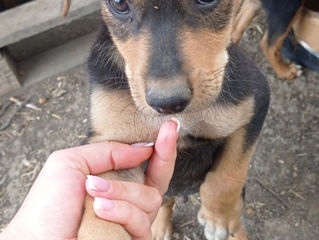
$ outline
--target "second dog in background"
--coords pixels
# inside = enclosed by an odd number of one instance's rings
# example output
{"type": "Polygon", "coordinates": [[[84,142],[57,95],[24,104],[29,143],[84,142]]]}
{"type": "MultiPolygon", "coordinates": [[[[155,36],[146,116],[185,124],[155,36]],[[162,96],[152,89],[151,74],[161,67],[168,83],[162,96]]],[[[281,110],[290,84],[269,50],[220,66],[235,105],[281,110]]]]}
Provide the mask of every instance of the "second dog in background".
{"type": "MultiPolygon", "coordinates": [[[[267,29],[261,42],[261,47],[266,57],[279,78],[289,79],[293,79],[302,73],[300,67],[295,64],[285,62],[282,57],[281,52],[284,42],[291,30],[298,16],[303,8],[319,12],[319,0],[279,0],[281,1],[273,0],[242,0],[240,9],[236,17],[233,33],[233,38],[234,42],[238,42],[245,30],[261,8],[263,7],[267,14],[267,29]]],[[[318,65],[315,69],[319,69],[318,65]]]]}

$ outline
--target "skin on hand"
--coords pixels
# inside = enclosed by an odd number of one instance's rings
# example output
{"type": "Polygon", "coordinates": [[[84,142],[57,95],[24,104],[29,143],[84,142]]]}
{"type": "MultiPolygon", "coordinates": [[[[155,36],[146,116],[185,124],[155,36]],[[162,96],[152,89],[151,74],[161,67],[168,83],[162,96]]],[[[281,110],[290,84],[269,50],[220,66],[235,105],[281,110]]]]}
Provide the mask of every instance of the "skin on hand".
{"type": "Polygon", "coordinates": [[[52,154],[48,159],[18,212],[12,221],[0,236],[0,240],[27,239],[44,239],[49,240],[76,239],[82,215],[86,191],[95,198],[94,207],[96,214],[103,219],[110,220],[123,225],[130,234],[137,240],[147,239],[150,230],[150,226],[156,215],[161,202],[161,196],[166,192],[173,173],[176,158],[177,124],[173,121],[167,121],[161,128],[154,147],[131,146],[114,142],[106,142],[87,145],[59,151],[52,154]],[[146,181],[145,185],[135,183],[115,181],[106,181],[97,177],[90,176],[113,170],[132,168],[138,166],[146,159],[150,159],[146,174],[146,181]],[[128,224],[127,219],[128,215],[133,216],[128,224]],[[141,230],[141,225],[146,227],[141,230]],[[147,232],[147,236],[142,235],[147,232]]]}

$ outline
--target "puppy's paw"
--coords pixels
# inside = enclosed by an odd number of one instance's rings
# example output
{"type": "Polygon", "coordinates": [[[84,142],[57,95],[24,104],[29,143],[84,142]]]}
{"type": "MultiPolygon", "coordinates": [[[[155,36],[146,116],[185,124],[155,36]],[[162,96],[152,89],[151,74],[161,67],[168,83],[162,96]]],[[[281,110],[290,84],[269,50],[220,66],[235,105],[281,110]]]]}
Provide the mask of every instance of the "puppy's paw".
{"type": "Polygon", "coordinates": [[[300,77],[303,73],[302,66],[300,65],[295,65],[297,69],[297,77],[300,77]]]}
{"type": "Polygon", "coordinates": [[[287,78],[288,80],[295,79],[293,78],[300,77],[302,75],[303,71],[302,72],[302,67],[299,65],[294,64],[290,64],[288,65],[287,78]]]}
{"type": "Polygon", "coordinates": [[[205,235],[208,240],[227,240],[229,234],[227,229],[226,228],[217,226],[210,222],[207,222],[205,226],[205,235]]]}
{"type": "Polygon", "coordinates": [[[198,214],[198,222],[202,225],[204,226],[204,230],[205,236],[207,240],[227,240],[227,239],[229,235],[227,227],[222,225],[223,224],[218,224],[214,221],[206,216],[205,215],[201,210],[198,214]]]}
{"type": "Polygon", "coordinates": [[[152,240],[171,240],[172,238],[173,231],[172,230],[172,225],[170,221],[166,219],[160,218],[158,215],[157,217],[153,223],[151,228],[152,232],[152,240]]]}
{"type": "Polygon", "coordinates": [[[235,234],[240,225],[240,219],[234,216],[230,221],[226,219],[221,216],[217,218],[211,217],[202,209],[201,209],[198,214],[198,222],[202,225],[204,226],[204,230],[205,236],[207,240],[226,240],[230,238],[228,237],[235,237],[235,234]]]}
{"type": "Polygon", "coordinates": [[[277,74],[278,77],[284,79],[291,80],[302,75],[303,71],[302,72],[302,68],[300,65],[296,65],[291,63],[292,64],[287,64],[279,65],[279,67],[275,68],[275,70],[277,74]]]}

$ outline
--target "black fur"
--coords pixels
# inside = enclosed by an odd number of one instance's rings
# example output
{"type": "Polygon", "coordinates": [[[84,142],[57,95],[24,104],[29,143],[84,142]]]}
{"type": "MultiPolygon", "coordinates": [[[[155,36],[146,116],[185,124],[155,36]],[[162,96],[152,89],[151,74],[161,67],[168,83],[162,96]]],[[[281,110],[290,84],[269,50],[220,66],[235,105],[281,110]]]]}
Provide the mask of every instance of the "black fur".
{"type": "Polygon", "coordinates": [[[225,139],[219,139],[215,140],[207,139],[197,138],[193,136],[187,136],[190,147],[178,151],[175,167],[176,170],[173,175],[168,191],[166,195],[170,196],[183,195],[187,195],[195,193],[199,191],[199,187],[203,182],[208,171],[210,171],[215,161],[216,157],[221,151],[224,145],[225,139]]]}
{"type": "Polygon", "coordinates": [[[244,56],[237,46],[231,45],[228,50],[230,60],[226,67],[226,71],[220,95],[217,100],[218,103],[225,105],[236,105],[249,96],[254,96],[255,103],[254,116],[250,123],[246,126],[247,134],[245,144],[245,149],[249,148],[256,140],[261,130],[268,109],[270,96],[267,82],[264,76],[251,60],[244,56]]]}
{"type": "MultiPolygon", "coordinates": [[[[227,25],[231,17],[232,5],[232,1],[227,2],[220,0],[216,0],[216,4],[209,8],[197,6],[197,7],[192,6],[192,3],[188,9],[188,16],[186,19],[186,24],[187,24],[195,29],[203,28],[208,30],[219,31],[223,30],[227,25]],[[200,14],[197,14],[199,10],[200,14]]],[[[195,1],[190,1],[194,3],[195,1]]]]}
{"type": "Polygon", "coordinates": [[[104,22],[101,22],[100,28],[97,39],[92,48],[88,61],[88,67],[87,65],[90,81],[91,90],[97,85],[107,90],[122,90],[126,89],[129,90],[128,82],[127,81],[126,76],[121,66],[119,66],[119,62],[115,62],[114,58],[114,54],[118,54],[110,35],[110,33],[104,22]]]}
{"type": "Polygon", "coordinates": [[[317,12],[319,12],[319,1],[317,0],[305,0],[304,6],[307,8],[317,12]]]}
{"type": "Polygon", "coordinates": [[[286,31],[291,23],[296,14],[298,10],[302,5],[302,0],[262,0],[263,6],[267,13],[268,31],[268,44],[273,45],[277,39],[283,35],[286,31]]]}
{"type": "MultiPolygon", "coordinates": [[[[150,29],[149,32],[151,38],[150,43],[151,44],[150,48],[149,65],[148,63],[149,68],[147,74],[146,79],[149,77],[153,79],[166,79],[174,77],[182,73],[182,57],[179,51],[179,39],[177,38],[178,32],[177,34],[176,29],[180,29],[182,24],[180,19],[182,14],[178,9],[180,8],[178,1],[173,1],[169,4],[168,2],[159,6],[161,14],[157,13],[153,6],[149,6],[150,9],[145,16],[145,21],[149,24],[148,28],[150,29]]],[[[149,4],[153,2],[150,1],[149,4]]]]}

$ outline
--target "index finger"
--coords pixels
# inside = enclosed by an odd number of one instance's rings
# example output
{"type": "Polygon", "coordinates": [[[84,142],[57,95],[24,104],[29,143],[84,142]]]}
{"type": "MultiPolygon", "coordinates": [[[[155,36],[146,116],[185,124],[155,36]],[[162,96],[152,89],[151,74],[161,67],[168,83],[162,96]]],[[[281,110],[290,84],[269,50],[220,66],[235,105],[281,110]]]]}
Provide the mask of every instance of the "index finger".
{"type": "Polygon", "coordinates": [[[95,175],[106,172],[111,170],[115,170],[133,168],[139,166],[143,162],[150,158],[154,148],[148,147],[141,147],[133,146],[116,142],[103,142],[99,143],[95,143],[58,151],[58,152],[54,154],[62,154],[61,157],[62,159],[68,156],[68,159],[75,163],[77,168],[81,170],[84,174],[88,175],[90,174],[95,175]]]}

